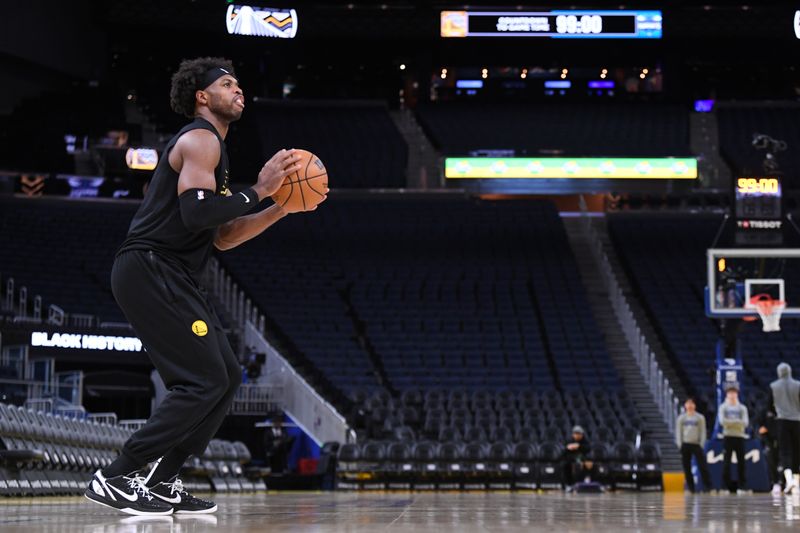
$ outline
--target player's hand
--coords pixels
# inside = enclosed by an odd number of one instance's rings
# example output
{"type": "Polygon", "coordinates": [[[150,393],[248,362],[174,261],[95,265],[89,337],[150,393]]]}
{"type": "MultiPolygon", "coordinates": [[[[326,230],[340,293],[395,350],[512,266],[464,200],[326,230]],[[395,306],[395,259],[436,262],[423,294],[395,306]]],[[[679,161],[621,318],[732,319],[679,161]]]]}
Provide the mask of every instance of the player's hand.
{"type": "Polygon", "coordinates": [[[761,435],[765,434],[769,431],[768,430],[765,426],[760,426],[758,430],[758,433],[761,435]]]}
{"type": "Polygon", "coordinates": [[[258,175],[258,179],[254,188],[259,195],[260,199],[274,194],[282,186],[285,177],[299,170],[302,167],[298,163],[302,157],[293,149],[283,149],[278,152],[269,160],[264,165],[258,175]]]}
{"type": "Polygon", "coordinates": [[[286,206],[283,206],[282,209],[287,213],[309,212],[316,210],[319,205],[327,199],[327,195],[330,189],[327,186],[322,192],[324,196],[318,197],[318,199],[314,204],[307,205],[305,209],[295,209],[293,210],[286,206]]]}

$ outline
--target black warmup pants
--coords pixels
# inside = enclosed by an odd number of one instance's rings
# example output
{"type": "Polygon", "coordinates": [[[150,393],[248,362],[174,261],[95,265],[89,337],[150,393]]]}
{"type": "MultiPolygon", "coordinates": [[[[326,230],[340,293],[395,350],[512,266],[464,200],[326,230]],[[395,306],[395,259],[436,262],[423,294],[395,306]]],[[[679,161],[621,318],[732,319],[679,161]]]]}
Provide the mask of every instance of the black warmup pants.
{"type": "Polygon", "coordinates": [[[767,463],[770,484],[780,483],[783,479],[782,475],[779,476],[778,463],[778,448],[776,444],[776,439],[768,438],[762,438],[761,441],[763,454],[767,463]]]}
{"type": "Polygon", "coordinates": [[[241,380],[241,368],[215,313],[194,280],[182,269],[165,261],[151,251],[128,251],[120,254],[114,262],[111,277],[112,290],[119,305],[141,340],[151,361],[161,376],[168,390],[167,395],[142,428],[133,434],[123,447],[122,453],[143,466],[175,448],[187,454],[201,455],[221,424],[228,411],[241,380]]]}
{"type": "Polygon", "coordinates": [[[800,421],[796,421],[781,419],[777,419],[778,429],[778,450],[780,457],[780,464],[782,469],[790,468],[793,473],[800,473],[800,421]]]}
{"type": "Polygon", "coordinates": [[[703,484],[705,490],[711,490],[712,487],[708,468],[702,448],[697,444],[693,444],[683,443],[680,449],[683,469],[687,485],[691,492],[695,491],[694,479],[691,470],[691,465],[692,457],[695,458],[697,465],[703,484]]]}
{"type": "Polygon", "coordinates": [[[737,461],[738,489],[745,489],[746,483],[745,438],[735,437],[723,437],[724,452],[723,473],[723,487],[730,489],[732,488],[730,472],[730,468],[732,461],[732,454],[736,452],[737,461]]]}

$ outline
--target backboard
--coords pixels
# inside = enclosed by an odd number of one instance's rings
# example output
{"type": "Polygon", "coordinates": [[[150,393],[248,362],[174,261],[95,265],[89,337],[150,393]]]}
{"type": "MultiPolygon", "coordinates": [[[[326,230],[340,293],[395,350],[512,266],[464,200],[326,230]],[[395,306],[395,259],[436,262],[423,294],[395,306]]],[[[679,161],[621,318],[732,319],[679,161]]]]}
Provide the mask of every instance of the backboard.
{"type": "Polygon", "coordinates": [[[707,284],[705,298],[707,316],[714,318],[739,318],[759,316],[753,301],[758,295],[766,295],[770,298],[786,302],[783,318],[800,317],[800,248],[721,248],[707,250],[707,284]]]}

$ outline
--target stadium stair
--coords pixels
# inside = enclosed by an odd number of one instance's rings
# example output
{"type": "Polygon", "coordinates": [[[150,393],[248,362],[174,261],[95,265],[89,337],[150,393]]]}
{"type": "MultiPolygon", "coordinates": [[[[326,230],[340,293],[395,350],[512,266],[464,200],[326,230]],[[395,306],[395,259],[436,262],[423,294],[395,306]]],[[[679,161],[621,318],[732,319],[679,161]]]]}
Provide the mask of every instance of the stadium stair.
{"type": "MultiPolygon", "coordinates": [[[[654,400],[648,387],[642,378],[639,368],[622,332],[620,323],[614,313],[610,311],[609,294],[591,250],[594,244],[581,226],[587,222],[582,218],[564,218],[563,220],[572,249],[577,261],[580,276],[586,289],[590,306],[596,322],[604,338],[606,348],[617,371],[621,375],[624,388],[635,405],[644,422],[643,437],[648,440],[657,441],[661,450],[662,467],[664,471],[677,471],[681,469],[680,457],[674,443],[674,437],[670,432],[654,400]]],[[[604,219],[592,220],[604,238],[604,245],[608,245],[604,219]]],[[[626,279],[617,272],[617,279],[624,286],[628,285],[626,279]]],[[[672,382],[674,387],[680,382],[676,377],[672,382]]],[[[680,398],[685,396],[676,390],[680,398]]]]}
{"type": "Polygon", "coordinates": [[[690,146],[693,153],[698,155],[698,170],[701,183],[706,187],[724,189],[728,187],[732,179],[730,169],[721,155],[718,122],[716,112],[710,113],[691,113],[689,118],[690,146]]]}
{"type": "Polygon", "coordinates": [[[408,146],[409,151],[406,182],[407,188],[420,188],[425,189],[439,187],[441,180],[441,167],[439,163],[440,155],[416,119],[414,113],[409,110],[390,111],[391,118],[408,146]]]}

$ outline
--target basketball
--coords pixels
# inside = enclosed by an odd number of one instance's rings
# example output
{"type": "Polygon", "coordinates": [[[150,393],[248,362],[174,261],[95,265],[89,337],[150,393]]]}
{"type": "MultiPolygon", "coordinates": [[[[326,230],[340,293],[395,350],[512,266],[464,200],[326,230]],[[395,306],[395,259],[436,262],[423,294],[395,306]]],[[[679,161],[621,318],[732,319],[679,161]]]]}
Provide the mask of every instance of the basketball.
{"type": "Polygon", "coordinates": [[[315,206],[325,194],[328,184],[328,176],[325,166],[319,158],[309,151],[298,149],[296,151],[301,157],[299,163],[302,169],[287,176],[279,189],[271,198],[279,205],[292,212],[309,210],[315,206]]]}

